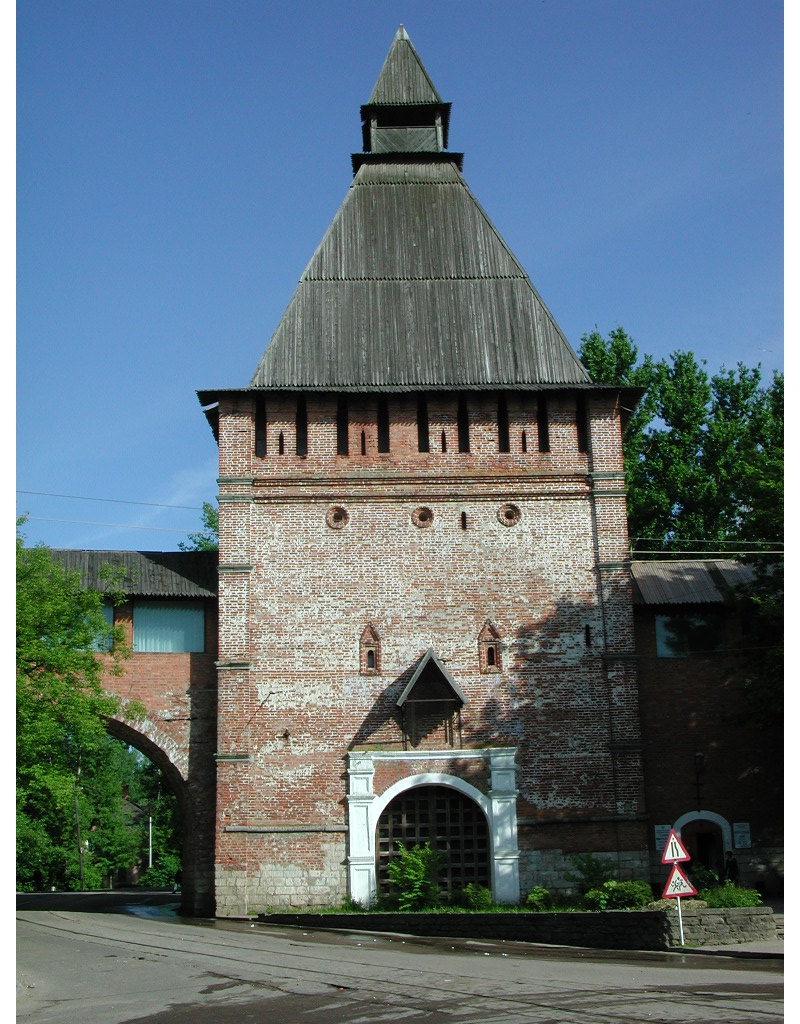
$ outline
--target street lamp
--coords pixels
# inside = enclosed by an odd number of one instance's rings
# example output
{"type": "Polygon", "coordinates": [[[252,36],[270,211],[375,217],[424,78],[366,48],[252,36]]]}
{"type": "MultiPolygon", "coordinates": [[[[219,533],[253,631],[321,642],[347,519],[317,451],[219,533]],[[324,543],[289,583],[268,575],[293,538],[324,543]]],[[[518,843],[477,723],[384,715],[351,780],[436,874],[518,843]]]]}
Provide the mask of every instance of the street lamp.
{"type": "Polygon", "coordinates": [[[701,809],[701,775],[705,767],[705,754],[702,752],[696,752],[694,756],[695,770],[695,778],[697,805],[698,812],[701,809]]]}

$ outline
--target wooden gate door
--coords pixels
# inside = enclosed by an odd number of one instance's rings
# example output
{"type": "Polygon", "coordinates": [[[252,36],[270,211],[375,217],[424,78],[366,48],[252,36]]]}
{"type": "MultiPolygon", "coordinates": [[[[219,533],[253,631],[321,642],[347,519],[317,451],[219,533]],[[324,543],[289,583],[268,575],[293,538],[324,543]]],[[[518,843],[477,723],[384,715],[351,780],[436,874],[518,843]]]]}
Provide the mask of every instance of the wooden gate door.
{"type": "Polygon", "coordinates": [[[481,808],[468,797],[446,785],[418,786],[402,793],[391,802],[380,817],[377,828],[377,873],[379,892],[388,893],[390,888],[386,866],[396,853],[398,839],[407,848],[429,842],[432,848],[446,853],[447,860],[438,873],[441,893],[447,900],[469,883],[490,887],[490,859],[488,826],[481,808]]]}

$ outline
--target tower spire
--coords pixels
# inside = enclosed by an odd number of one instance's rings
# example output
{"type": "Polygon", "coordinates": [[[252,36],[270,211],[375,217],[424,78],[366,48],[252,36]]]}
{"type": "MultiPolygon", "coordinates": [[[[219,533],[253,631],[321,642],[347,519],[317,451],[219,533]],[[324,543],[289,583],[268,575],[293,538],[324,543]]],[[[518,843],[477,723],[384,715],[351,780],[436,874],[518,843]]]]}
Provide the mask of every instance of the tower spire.
{"type": "Polygon", "coordinates": [[[397,31],[386,59],[368,101],[368,105],[405,105],[440,104],[442,101],[415,49],[403,25],[397,31]]]}

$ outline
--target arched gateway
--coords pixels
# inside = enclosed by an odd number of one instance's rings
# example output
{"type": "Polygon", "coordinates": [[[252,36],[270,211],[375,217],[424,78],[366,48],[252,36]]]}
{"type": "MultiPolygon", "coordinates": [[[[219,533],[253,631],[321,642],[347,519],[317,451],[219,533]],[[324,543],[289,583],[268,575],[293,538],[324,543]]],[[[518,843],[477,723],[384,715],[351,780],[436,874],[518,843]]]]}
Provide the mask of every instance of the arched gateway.
{"type": "Polygon", "coordinates": [[[119,585],[126,597],[122,604],[107,603],[107,617],[122,628],[133,655],[123,663],[121,675],[106,673],[103,686],[122,701],[121,715],[107,721],[107,732],[144,754],[162,770],[177,799],[184,827],[182,906],[184,912],[208,917],[215,913],[214,876],[214,820],[215,798],[217,605],[216,598],[217,552],[148,552],[55,550],[52,554],[68,568],[79,571],[85,586],[102,591],[105,566],[114,568],[122,577],[119,585]],[[125,716],[125,707],[133,701],[145,714],[125,716]]]}
{"type": "Polygon", "coordinates": [[[349,890],[352,898],[368,906],[376,899],[380,886],[380,875],[392,853],[390,843],[396,839],[413,843],[430,841],[432,846],[451,855],[441,880],[449,893],[471,882],[489,886],[497,903],[515,904],[519,898],[519,852],[517,843],[515,750],[509,747],[484,750],[432,750],[413,752],[353,752],[348,755],[349,890]],[[420,771],[437,767],[485,778],[489,789],[488,795],[460,776],[443,771],[420,771]],[[377,794],[374,787],[399,772],[404,776],[377,794]]]}
{"type": "Polygon", "coordinates": [[[399,845],[407,849],[419,845],[428,845],[443,856],[444,860],[438,872],[440,891],[450,899],[469,885],[491,886],[489,831],[486,816],[478,802],[450,786],[425,784],[412,787],[395,796],[379,816],[375,843],[377,886],[378,894],[386,892],[390,889],[388,866],[397,855],[399,845]]]}

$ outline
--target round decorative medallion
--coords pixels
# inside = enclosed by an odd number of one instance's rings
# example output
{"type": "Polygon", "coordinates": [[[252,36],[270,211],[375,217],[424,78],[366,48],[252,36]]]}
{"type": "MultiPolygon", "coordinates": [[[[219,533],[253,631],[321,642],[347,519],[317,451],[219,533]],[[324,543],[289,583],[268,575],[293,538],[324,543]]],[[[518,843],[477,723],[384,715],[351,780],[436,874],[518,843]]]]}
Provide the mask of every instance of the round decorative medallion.
{"type": "Polygon", "coordinates": [[[347,525],[349,518],[348,512],[342,506],[332,506],[328,511],[326,515],[326,524],[333,529],[340,529],[347,525]]]}
{"type": "Polygon", "coordinates": [[[414,510],[412,514],[412,521],[418,528],[426,528],[431,526],[433,522],[433,513],[431,509],[427,507],[421,506],[414,510]]]}
{"type": "Polygon", "coordinates": [[[504,504],[498,511],[498,518],[501,523],[506,526],[513,526],[520,522],[521,514],[519,507],[513,504],[504,504]]]}

